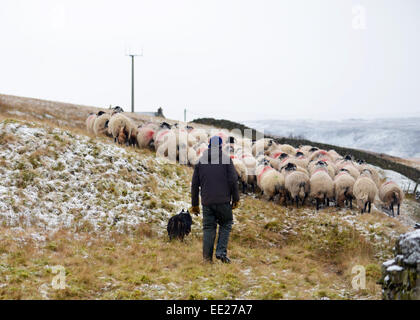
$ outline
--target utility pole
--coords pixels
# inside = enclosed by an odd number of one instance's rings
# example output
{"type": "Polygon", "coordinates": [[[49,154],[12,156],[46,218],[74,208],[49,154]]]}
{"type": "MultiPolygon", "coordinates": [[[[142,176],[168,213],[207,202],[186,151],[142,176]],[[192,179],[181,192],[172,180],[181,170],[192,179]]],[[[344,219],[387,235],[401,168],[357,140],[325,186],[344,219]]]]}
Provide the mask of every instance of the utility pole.
{"type": "Polygon", "coordinates": [[[186,119],[187,109],[184,109],[184,122],[186,123],[187,122],[186,119]]]}
{"type": "Polygon", "coordinates": [[[132,67],[131,91],[131,112],[134,113],[134,58],[137,56],[143,56],[143,52],[140,53],[142,54],[131,54],[133,53],[125,54],[130,57],[131,57],[132,67]]]}

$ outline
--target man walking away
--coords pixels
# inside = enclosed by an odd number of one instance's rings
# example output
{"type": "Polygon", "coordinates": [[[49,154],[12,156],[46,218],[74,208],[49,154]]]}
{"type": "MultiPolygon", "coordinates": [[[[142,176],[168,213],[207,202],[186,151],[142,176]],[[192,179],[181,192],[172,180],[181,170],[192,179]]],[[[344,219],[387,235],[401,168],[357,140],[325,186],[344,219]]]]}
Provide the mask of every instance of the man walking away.
{"type": "Polygon", "coordinates": [[[230,263],[230,259],[227,256],[227,249],[229,237],[233,222],[233,218],[232,209],[236,209],[239,205],[238,180],[237,173],[229,156],[222,151],[222,139],[217,136],[210,139],[209,147],[204,153],[195,167],[191,185],[192,207],[190,211],[197,215],[200,213],[199,202],[199,191],[201,187],[201,202],[203,210],[203,257],[205,261],[210,262],[212,261],[214,245],[216,235],[217,223],[219,226],[219,233],[216,250],[216,258],[224,263],[230,263]]]}

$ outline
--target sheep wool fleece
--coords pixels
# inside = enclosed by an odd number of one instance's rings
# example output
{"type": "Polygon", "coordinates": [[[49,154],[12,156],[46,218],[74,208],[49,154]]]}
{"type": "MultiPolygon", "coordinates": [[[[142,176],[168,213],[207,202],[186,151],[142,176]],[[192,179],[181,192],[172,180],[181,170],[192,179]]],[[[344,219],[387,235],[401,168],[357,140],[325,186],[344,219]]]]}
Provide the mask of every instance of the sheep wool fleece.
{"type": "Polygon", "coordinates": [[[216,249],[216,256],[227,256],[227,249],[230,233],[232,228],[233,220],[232,207],[230,203],[223,204],[216,204],[205,206],[203,206],[203,259],[207,261],[212,261],[217,225],[219,223],[219,234],[216,249]]]}

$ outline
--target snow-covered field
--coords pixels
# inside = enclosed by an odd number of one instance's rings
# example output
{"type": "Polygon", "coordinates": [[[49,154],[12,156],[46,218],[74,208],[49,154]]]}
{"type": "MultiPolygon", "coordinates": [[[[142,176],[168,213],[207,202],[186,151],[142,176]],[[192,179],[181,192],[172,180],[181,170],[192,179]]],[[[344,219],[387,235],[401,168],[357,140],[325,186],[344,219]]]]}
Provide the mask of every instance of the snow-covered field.
{"type": "Polygon", "coordinates": [[[161,226],[160,230],[165,230],[167,220],[175,211],[188,207],[188,202],[179,196],[183,194],[182,189],[182,179],[176,175],[171,179],[165,179],[165,165],[151,153],[147,154],[131,153],[116,145],[95,141],[86,136],[74,135],[70,132],[59,129],[40,128],[14,121],[2,121],[0,125],[1,140],[7,141],[0,150],[0,222],[4,225],[15,227],[34,227],[41,230],[51,231],[64,228],[98,231],[116,230],[122,232],[128,232],[134,229],[142,222],[154,222],[161,226]],[[160,191],[153,190],[156,186],[160,191]]]}
{"type": "Polygon", "coordinates": [[[336,121],[302,120],[272,120],[244,121],[245,125],[270,134],[287,137],[292,136],[299,136],[317,142],[326,143],[345,147],[356,148],[406,158],[420,158],[420,118],[402,118],[400,119],[373,119],[369,120],[355,119],[336,121]]]}

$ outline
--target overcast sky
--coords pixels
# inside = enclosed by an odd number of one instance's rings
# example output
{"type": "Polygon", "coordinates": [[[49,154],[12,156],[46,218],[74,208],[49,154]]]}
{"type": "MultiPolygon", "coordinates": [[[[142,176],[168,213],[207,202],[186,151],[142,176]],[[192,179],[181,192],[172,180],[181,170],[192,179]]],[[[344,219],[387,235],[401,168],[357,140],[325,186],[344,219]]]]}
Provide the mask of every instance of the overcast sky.
{"type": "Polygon", "coordinates": [[[170,118],[183,119],[183,108],[188,108],[188,119],[204,116],[237,120],[299,118],[339,119],[345,117],[380,117],[420,115],[420,44],[420,1],[416,0],[290,0],[256,1],[238,0],[178,0],[94,1],[84,0],[58,1],[32,1],[0,0],[0,93],[19,95],[96,106],[120,105],[129,110],[131,95],[131,67],[129,58],[125,56],[126,47],[143,48],[144,56],[136,59],[136,111],[149,111],[161,106],[170,118]]]}

